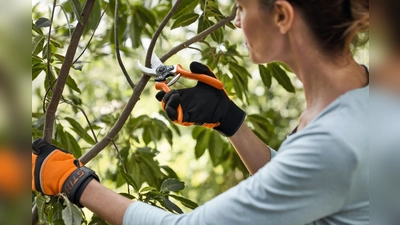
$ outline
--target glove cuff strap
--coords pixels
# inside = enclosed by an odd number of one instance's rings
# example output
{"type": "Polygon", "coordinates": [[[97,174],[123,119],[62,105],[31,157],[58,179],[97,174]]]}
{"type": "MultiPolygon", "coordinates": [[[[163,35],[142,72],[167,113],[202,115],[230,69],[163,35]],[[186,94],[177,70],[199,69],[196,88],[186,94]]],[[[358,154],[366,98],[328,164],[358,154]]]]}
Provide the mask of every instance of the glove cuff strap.
{"type": "Polygon", "coordinates": [[[79,202],[81,196],[84,190],[89,183],[92,179],[99,181],[99,179],[97,175],[96,175],[94,171],[86,167],[82,166],[82,167],[77,168],[67,179],[64,184],[62,190],[62,192],[66,194],[69,200],[73,203],[82,208],[83,207],[79,202]]]}
{"type": "Polygon", "coordinates": [[[242,124],[244,120],[246,115],[244,111],[237,106],[233,101],[230,101],[229,104],[227,112],[220,122],[220,126],[213,128],[223,134],[225,136],[230,137],[234,135],[240,127],[242,124]]]}

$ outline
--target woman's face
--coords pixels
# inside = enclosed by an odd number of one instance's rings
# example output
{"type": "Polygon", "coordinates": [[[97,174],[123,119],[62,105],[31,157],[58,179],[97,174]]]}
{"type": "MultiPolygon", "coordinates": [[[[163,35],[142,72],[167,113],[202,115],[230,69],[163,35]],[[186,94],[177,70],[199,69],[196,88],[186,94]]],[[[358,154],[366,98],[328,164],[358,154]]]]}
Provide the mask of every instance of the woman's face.
{"type": "Polygon", "coordinates": [[[261,6],[259,0],[237,0],[238,11],[235,22],[235,26],[242,29],[244,33],[246,46],[249,50],[251,60],[255,63],[264,63],[279,60],[278,55],[283,44],[279,29],[274,23],[273,12],[266,9],[261,6]]]}

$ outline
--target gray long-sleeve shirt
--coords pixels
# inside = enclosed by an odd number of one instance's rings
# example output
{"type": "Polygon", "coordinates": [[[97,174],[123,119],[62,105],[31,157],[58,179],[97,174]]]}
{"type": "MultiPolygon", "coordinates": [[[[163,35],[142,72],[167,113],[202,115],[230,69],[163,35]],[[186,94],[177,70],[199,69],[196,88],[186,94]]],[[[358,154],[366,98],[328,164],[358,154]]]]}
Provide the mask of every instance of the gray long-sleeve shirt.
{"type": "Polygon", "coordinates": [[[135,202],[131,204],[125,213],[123,224],[128,225],[250,225],[288,225],[321,224],[336,225],[343,224],[360,225],[369,224],[369,208],[368,185],[369,180],[368,157],[368,132],[367,127],[369,86],[358,90],[353,90],[341,96],[327,107],[311,122],[302,130],[289,136],[282,144],[279,150],[270,161],[255,174],[234,187],[187,214],[175,215],[141,202],[135,202]]]}

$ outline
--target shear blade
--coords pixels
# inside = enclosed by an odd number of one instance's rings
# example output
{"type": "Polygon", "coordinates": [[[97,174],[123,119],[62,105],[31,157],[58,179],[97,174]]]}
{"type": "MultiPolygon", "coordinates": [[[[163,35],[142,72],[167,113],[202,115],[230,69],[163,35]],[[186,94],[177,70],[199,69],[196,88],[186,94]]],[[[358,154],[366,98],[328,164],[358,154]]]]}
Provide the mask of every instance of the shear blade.
{"type": "Polygon", "coordinates": [[[150,68],[148,68],[142,65],[138,59],[138,65],[141,71],[146,74],[156,76],[155,70],[150,68]]]}
{"type": "Polygon", "coordinates": [[[151,65],[153,69],[158,68],[160,66],[164,65],[156,54],[153,51],[151,58],[151,65]]]}

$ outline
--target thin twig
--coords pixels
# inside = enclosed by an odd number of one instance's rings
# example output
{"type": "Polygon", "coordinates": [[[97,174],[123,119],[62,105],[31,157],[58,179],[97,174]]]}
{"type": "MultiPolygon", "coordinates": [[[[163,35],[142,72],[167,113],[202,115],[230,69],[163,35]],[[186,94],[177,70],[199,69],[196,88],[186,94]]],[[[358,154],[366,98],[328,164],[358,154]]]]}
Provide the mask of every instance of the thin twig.
{"type": "Polygon", "coordinates": [[[114,34],[115,48],[116,52],[117,60],[122,71],[125,77],[132,89],[136,88],[135,87],[135,85],[132,81],[122,61],[120,54],[118,35],[118,21],[119,13],[118,15],[119,4],[119,0],[115,0],[115,4],[114,29],[114,34]]]}
{"type": "Polygon", "coordinates": [[[57,78],[51,83],[50,84],[50,85],[46,91],[46,92],[43,98],[42,105],[43,113],[46,113],[46,103],[47,97],[50,92],[53,88],[54,84],[57,82],[57,78]]]}
{"type": "Polygon", "coordinates": [[[103,11],[97,24],[88,42],[83,50],[80,54],[74,61],[72,64],[75,64],[77,62],[87,49],[92,40],[97,29],[108,7],[108,3],[105,7],[104,11],[103,11]]]}
{"type": "Polygon", "coordinates": [[[207,42],[203,40],[198,42],[201,43],[202,43],[208,46],[209,49],[212,56],[214,63],[216,60],[216,58],[212,48],[210,44],[207,42]]]}
{"type": "MultiPolygon", "coordinates": [[[[131,113],[137,102],[140,98],[140,96],[144,89],[150,78],[149,76],[143,75],[137,83],[133,92],[127,103],[120,116],[116,122],[107,135],[82,156],[78,159],[84,164],[85,164],[95,157],[99,153],[106,147],[107,147],[111,140],[115,138],[124,125],[131,113]]],[[[186,46],[192,44],[195,40],[199,41],[200,40],[214,31],[225,25],[234,19],[236,13],[236,9],[235,7],[231,15],[225,19],[217,23],[201,33],[197,35],[193,38],[183,43],[178,46],[186,46]],[[200,36],[199,39],[195,37],[200,36]]],[[[162,62],[166,61],[170,57],[178,52],[184,48],[180,48],[176,47],[170,51],[165,54],[160,58],[162,62]]],[[[150,57],[151,60],[151,54],[150,57]]]]}
{"type": "Polygon", "coordinates": [[[65,103],[70,105],[76,108],[81,111],[81,112],[84,116],[89,127],[91,131],[95,141],[97,144],[98,140],[97,137],[91,124],[90,120],[89,120],[87,115],[83,109],[79,106],[70,101],[67,100],[62,97],[63,102],[65,102],[65,103]]]}
{"type": "Polygon", "coordinates": [[[163,62],[165,61],[173,55],[185,48],[196,42],[198,42],[213,32],[217,30],[231,21],[235,18],[236,14],[237,7],[235,6],[232,10],[230,15],[229,16],[210,27],[199,34],[188,40],[173,48],[161,57],[160,56],[160,60],[163,62]]]}
{"type": "Polygon", "coordinates": [[[56,4],[56,0],[54,0],[53,5],[51,16],[49,29],[47,43],[47,78],[49,82],[49,84],[51,84],[50,77],[50,60],[51,46],[50,42],[51,38],[51,31],[53,23],[55,10],[56,4]]]}
{"type": "MultiPolygon", "coordinates": [[[[114,140],[111,140],[111,141],[113,144],[117,152],[120,162],[125,173],[127,173],[127,169],[126,168],[120,152],[114,140]]],[[[127,183],[128,194],[130,195],[130,185],[127,183]]]]}
{"type": "Polygon", "coordinates": [[[63,6],[61,5],[56,5],[61,8],[62,12],[63,12],[66,19],[67,24],[69,33],[69,37],[71,38],[72,37],[71,26],[69,22],[69,19],[67,14],[63,6]]]}
{"type": "Polygon", "coordinates": [[[203,51],[199,48],[194,47],[190,46],[187,48],[194,50],[199,51],[197,52],[203,53],[203,51]]]}

